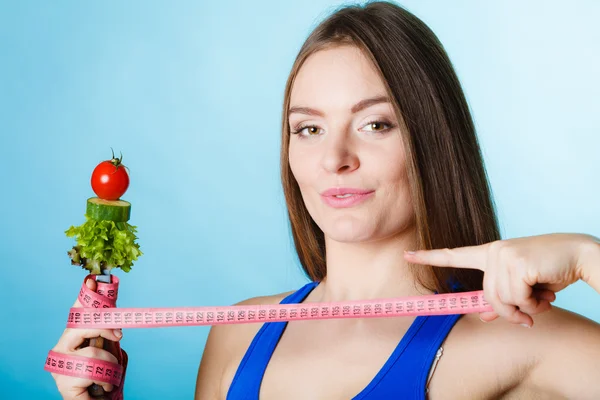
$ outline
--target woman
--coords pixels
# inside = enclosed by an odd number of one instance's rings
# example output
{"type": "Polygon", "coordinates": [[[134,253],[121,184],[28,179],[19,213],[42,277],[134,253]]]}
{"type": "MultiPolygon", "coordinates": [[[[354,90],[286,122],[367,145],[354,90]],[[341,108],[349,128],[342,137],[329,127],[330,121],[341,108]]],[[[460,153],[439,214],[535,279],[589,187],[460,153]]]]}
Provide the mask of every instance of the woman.
{"type": "MultiPolygon", "coordinates": [[[[417,17],[389,2],[341,8],[316,28],[302,47],[288,79],[284,98],[281,160],[283,185],[297,254],[311,282],[294,292],[249,299],[237,304],[307,303],[408,296],[483,289],[494,311],[480,315],[299,321],[290,322],[212,326],[197,376],[196,399],[269,399],[512,398],[600,398],[600,324],[551,306],[556,292],[581,278],[600,293],[600,239],[584,234],[555,234],[501,241],[483,163],[467,103],[447,55],[433,33],[417,17]]],[[[89,381],[54,375],[64,398],[84,398],[89,381]]],[[[93,332],[67,330],[54,350],[76,354],[73,349],[93,332]]],[[[109,353],[99,352],[96,356],[110,361],[109,353]]],[[[118,341],[111,331],[102,335],[118,341]]]]}

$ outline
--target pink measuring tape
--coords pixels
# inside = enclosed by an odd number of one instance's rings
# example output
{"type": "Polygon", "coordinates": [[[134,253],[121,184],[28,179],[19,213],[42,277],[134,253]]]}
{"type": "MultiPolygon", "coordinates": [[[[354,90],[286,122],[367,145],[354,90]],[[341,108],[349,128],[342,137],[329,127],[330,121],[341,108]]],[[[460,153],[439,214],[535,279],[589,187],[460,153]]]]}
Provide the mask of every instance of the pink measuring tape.
{"type": "MultiPolygon", "coordinates": [[[[256,305],[204,307],[152,308],[115,308],[118,291],[119,279],[113,275],[111,284],[97,282],[97,292],[90,291],[84,283],[89,278],[95,279],[95,275],[88,275],[85,279],[79,294],[79,301],[84,307],[70,309],[66,328],[97,328],[106,329],[129,328],[152,328],[176,326],[196,326],[230,324],[276,322],[319,319],[388,317],[477,313],[494,310],[483,298],[483,291],[479,291],[384,299],[320,303],[256,305]]],[[[86,378],[109,383],[119,387],[120,397],[114,397],[115,400],[122,398],[122,389],[127,357],[123,350],[125,364],[121,365],[89,358],[50,352],[46,360],[45,371],[86,378]]]]}

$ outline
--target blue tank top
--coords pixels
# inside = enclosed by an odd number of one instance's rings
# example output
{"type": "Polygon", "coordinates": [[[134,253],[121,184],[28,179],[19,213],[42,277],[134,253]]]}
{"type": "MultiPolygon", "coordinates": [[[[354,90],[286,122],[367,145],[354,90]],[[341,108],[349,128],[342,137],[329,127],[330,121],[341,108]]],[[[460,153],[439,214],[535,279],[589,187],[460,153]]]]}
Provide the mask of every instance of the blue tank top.
{"type": "MultiPolygon", "coordinates": [[[[427,378],[437,351],[461,314],[455,315],[417,316],[388,359],[373,379],[353,400],[379,400],[395,398],[425,399],[427,378]]],[[[255,336],[238,367],[227,394],[227,400],[258,400],[260,388],[266,368],[284,330],[288,322],[270,322],[264,324],[255,336]]],[[[282,300],[279,304],[292,304],[301,303],[320,282],[310,282],[282,300]]]]}

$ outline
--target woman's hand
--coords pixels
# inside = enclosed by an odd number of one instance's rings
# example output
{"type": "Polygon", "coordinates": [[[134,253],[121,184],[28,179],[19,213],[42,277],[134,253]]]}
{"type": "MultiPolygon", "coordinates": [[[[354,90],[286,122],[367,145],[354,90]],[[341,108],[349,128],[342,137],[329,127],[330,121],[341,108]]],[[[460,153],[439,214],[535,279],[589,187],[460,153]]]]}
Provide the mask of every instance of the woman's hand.
{"type": "Polygon", "coordinates": [[[557,292],[580,279],[584,280],[600,293],[600,239],[584,234],[561,234],[557,233],[544,235],[496,241],[482,245],[451,249],[423,250],[405,253],[405,259],[411,263],[443,267],[478,269],[484,271],[483,286],[485,300],[493,307],[494,311],[481,313],[480,318],[485,321],[490,321],[502,316],[511,322],[531,327],[533,323],[532,315],[549,310],[557,292]]]}
{"type": "MultiPolygon", "coordinates": [[[[111,329],[76,329],[66,328],[64,332],[52,350],[59,353],[75,355],[99,359],[115,363],[118,363],[117,358],[107,350],[97,348],[92,346],[81,348],[78,347],[87,339],[101,336],[106,339],[117,342],[122,338],[122,333],[120,329],[115,330],[111,329]]],[[[87,391],[88,387],[94,383],[101,385],[107,393],[114,389],[112,384],[93,380],[59,374],[51,373],[56,383],[58,389],[64,400],[65,399],[90,400],[90,397],[87,391]]],[[[87,279],[86,284],[90,290],[96,291],[96,281],[93,279],[87,279]]],[[[80,301],[76,300],[73,307],[82,307],[80,301]]]]}

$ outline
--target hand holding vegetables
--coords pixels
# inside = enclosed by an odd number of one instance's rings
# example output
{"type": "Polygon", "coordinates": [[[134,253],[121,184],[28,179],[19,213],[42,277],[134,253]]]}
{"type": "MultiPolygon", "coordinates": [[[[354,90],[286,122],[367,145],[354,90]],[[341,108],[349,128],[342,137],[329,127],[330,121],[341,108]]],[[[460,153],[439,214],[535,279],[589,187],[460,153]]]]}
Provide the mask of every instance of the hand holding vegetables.
{"type": "MultiPolygon", "coordinates": [[[[95,168],[91,177],[91,186],[97,197],[88,198],[85,216],[86,220],[81,226],[72,226],[65,232],[68,237],[75,237],[76,245],[67,253],[73,265],[78,265],[94,274],[97,282],[111,283],[111,269],[120,268],[125,272],[129,272],[135,262],[142,253],[136,241],[136,227],[128,223],[131,211],[131,203],[120,199],[129,187],[129,174],[121,158],[115,158],[113,153],[112,159],[101,162],[95,168]]],[[[58,352],[74,353],[84,349],[87,354],[106,360],[121,363],[123,355],[119,345],[115,340],[121,339],[111,331],[67,329],[55,347],[58,352]],[[94,347],[99,350],[92,351],[94,347]]],[[[93,383],[81,393],[77,394],[85,384],[89,385],[91,381],[65,376],[58,377],[53,375],[63,396],[67,393],[78,398],[86,398],[90,397],[107,399],[112,396],[105,391],[110,386],[93,383]]],[[[97,286],[93,279],[88,279],[87,285],[97,286]]],[[[99,294],[106,295],[99,290],[99,294]]]]}
{"type": "MultiPolygon", "coordinates": [[[[66,328],[58,341],[52,350],[59,353],[98,359],[115,363],[120,362],[115,355],[114,347],[118,341],[122,338],[122,331],[119,329],[78,329],[66,328]],[[110,351],[100,347],[90,346],[86,344],[97,337],[101,337],[107,340],[113,347],[110,351]]],[[[113,384],[78,377],[74,377],[60,374],[52,373],[52,376],[63,399],[68,400],[86,400],[90,398],[91,393],[88,392],[88,387],[95,386],[110,394],[113,389],[113,384]]],[[[91,291],[96,291],[97,285],[93,279],[88,279],[85,284],[91,291]]],[[[72,307],[83,307],[78,298],[72,307]]]]}

